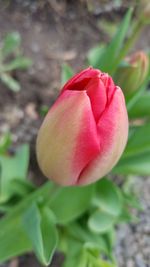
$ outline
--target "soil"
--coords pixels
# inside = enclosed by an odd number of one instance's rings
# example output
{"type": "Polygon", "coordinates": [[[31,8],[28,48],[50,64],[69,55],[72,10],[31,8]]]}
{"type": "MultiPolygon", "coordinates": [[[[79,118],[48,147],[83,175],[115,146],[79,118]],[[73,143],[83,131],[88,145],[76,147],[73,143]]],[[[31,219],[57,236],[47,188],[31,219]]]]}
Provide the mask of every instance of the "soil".
{"type": "MultiPolygon", "coordinates": [[[[127,8],[136,1],[120,1],[121,4],[116,4],[117,1],[91,1],[85,0],[71,1],[44,0],[46,1],[27,0],[23,1],[19,0],[9,1],[11,0],[0,0],[0,43],[4,36],[9,32],[16,31],[20,33],[22,40],[22,48],[24,55],[32,59],[33,65],[28,71],[18,71],[14,73],[15,77],[21,84],[21,91],[18,93],[13,93],[0,82],[0,134],[9,130],[12,134],[15,147],[21,143],[27,142],[30,143],[31,151],[30,171],[34,170],[34,176],[36,169],[38,179],[34,180],[38,184],[44,181],[40,177],[35,157],[34,149],[37,132],[43,118],[40,113],[41,108],[45,105],[50,107],[59,93],[61,86],[60,80],[61,72],[61,67],[63,63],[67,63],[72,66],[75,72],[79,71],[85,66],[87,53],[89,49],[100,42],[109,42],[109,36],[103,30],[100,23],[101,19],[106,18],[110,21],[116,21],[120,20],[127,9],[127,8]]],[[[0,266],[18,267],[31,266],[29,267],[39,266],[33,255],[28,255],[5,265],[0,266]]],[[[150,36],[150,29],[146,29],[142,39],[137,45],[138,50],[149,46],[150,36]]],[[[54,263],[50,266],[61,267],[62,255],[57,255],[54,259],[54,263]],[[60,258],[60,263],[56,261],[60,258]]]]}

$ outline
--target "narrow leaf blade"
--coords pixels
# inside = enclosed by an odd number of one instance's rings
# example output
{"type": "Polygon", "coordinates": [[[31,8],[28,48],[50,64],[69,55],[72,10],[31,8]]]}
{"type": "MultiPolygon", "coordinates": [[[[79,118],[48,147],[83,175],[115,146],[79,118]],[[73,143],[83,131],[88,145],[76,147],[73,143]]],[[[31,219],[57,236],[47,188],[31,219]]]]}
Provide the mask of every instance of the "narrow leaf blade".
{"type": "Polygon", "coordinates": [[[0,78],[3,83],[11,90],[14,92],[16,92],[20,91],[21,88],[19,83],[7,73],[1,73],[1,74],[0,78]]]}
{"type": "Polygon", "coordinates": [[[3,58],[4,58],[16,50],[19,46],[21,42],[21,38],[19,33],[18,32],[14,32],[9,34],[5,37],[2,49],[2,54],[3,58]]]}
{"type": "Polygon", "coordinates": [[[33,203],[31,207],[26,210],[23,216],[23,225],[26,232],[28,236],[31,241],[35,254],[42,264],[46,265],[50,264],[52,257],[56,247],[57,241],[57,232],[55,226],[53,222],[53,218],[49,212],[49,210],[45,209],[41,212],[40,211],[37,206],[37,205],[33,203]]]}

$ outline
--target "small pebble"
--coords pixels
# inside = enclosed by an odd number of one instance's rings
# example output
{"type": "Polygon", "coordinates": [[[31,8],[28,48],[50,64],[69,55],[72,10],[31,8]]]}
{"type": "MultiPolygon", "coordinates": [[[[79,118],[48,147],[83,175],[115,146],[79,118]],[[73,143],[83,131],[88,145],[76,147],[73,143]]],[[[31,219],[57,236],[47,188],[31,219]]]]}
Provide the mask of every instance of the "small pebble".
{"type": "Polygon", "coordinates": [[[134,224],[132,223],[133,224],[120,225],[117,230],[117,236],[116,255],[118,262],[118,266],[121,267],[150,267],[150,179],[149,177],[145,178],[138,177],[135,181],[135,186],[136,192],[140,195],[142,204],[143,204],[144,210],[140,212],[138,211],[137,210],[135,215],[139,218],[139,222],[134,224]]]}

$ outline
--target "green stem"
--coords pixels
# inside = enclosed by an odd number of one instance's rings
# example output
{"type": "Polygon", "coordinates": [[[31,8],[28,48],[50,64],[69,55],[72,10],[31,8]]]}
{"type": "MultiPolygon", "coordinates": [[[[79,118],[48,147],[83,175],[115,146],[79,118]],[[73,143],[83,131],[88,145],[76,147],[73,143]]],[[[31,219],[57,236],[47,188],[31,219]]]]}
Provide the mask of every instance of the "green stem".
{"type": "Polygon", "coordinates": [[[37,189],[37,190],[30,194],[23,200],[17,205],[15,207],[11,209],[12,210],[1,219],[1,227],[3,223],[3,219],[4,217],[4,225],[5,223],[5,219],[8,218],[8,219],[12,216],[17,216],[18,214],[22,214],[22,213],[31,203],[35,201],[41,203],[45,202],[48,198],[49,199],[53,192],[53,190],[55,186],[54,184],[48,181],[48,182],[43,185],[37,189]]]}
{"type": "Polygon", "coordinates": [[[127,41],[124,47],[123,52],[121,56],[124,57],[124,55],[126,55],[128,51],[132,48],[141,32],[142,29],[144,25],[143,24],[140,19],[135,25],[132,31],[132,33],[128,40],[127,41]]]}

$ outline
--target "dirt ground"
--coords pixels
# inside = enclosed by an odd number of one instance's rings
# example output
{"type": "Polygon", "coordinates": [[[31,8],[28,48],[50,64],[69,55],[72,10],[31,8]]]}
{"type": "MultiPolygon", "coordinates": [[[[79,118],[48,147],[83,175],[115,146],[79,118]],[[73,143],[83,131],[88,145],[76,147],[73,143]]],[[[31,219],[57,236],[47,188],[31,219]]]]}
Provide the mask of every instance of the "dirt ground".
{"type": "MultiPolygon", "coordinates": [[[[109,42],[109,36],[103,30],[100,23],[103,18],[107,18],[110,21],[116,21],[120,20],[127,9],[135,1],[124,1],[120,6],[116,6],[115,1],[87,1],[81,0],[76,1],[36,0],[27,0],[23,1],[19,0],[0,0],[0,42],[6,33],[16,31],[20,33],[22,40],[22,48],[25,55],[32,59],[33,65],[29,70],[24,72],[18,71],[13,74],[20,83],[22,88],[20,92],[16,94],[9,90],[0,83],[0,134],[8,130],[13,133],[13,140],[15,145],[26,142],[29,142],[31,146],[31,171],[37,169],[35,157],[34,147],[37,131],[43,118],[40,114],[41,107],[44,105],[50,106],[58,95],[60,88],[60,79],[62,63],[66,62],[71,65],[76,72],[85,66],[87,51],[92,47],[100,42],[109,42]]],[[[28,255],[3,266],[16,267],[23,267],[25,266],[36,267],[40,266],[32,256],[28,255]]],[[[141,38],[136,47],[140,49],[148,47],[150,42],[150,29],[147,28],[143,33],[141,38]]],[[[51,266],[59,267],[62,265],[55,260],[59,258],[58,256],[54,258],[54,262],[51,266]]],[[[41,182],[40,178],[36,180],[37,185],[41,182]]],[[[60,256],[60,262],[63,260],[60,256]]]]}
{"type": "MultiPolygon", "coordinates": [[[[33,65],[29,70],[24,72],[18,71],[13,74],[21,84],[22,89],[19,93],[15,94],[9,90],[0,83],[0,105],[1,109],[0,116],[0,133],[10,129],[14,134],[14,142],[18,143],[33,140],[35,137],[42,118],[39,113],[40,110],[43,105],[51,105],[58,94],[61,87],[60,84],[61,69],[62,63],[66,62],[72,66],[75,72],[79,71],[85,66],[86,60],[86,55],[89,49],[100,42],[109,42],[109,37],[101,26],[101,20],[105,18],[111,21],[119,21],[129,6],[132,6],[127,1],[123,1],[124,5],[117,7],[112,3],[116,1],[90,1],[93,3],[92,8],[85,4],[89,1],[80,0],[76,1],[58,1],[54,0],[50,1],[12,0],[0,0],[0,41],[8,32],[16,31],[20,33],[22,40],[22,49],[25,55],[32,59],[33,65]]],[[[144,38],[141,39],[137,46],[138,48],[149,47],[150,33],[146,28],[146,34],[143,33],[144,38]]]]}

